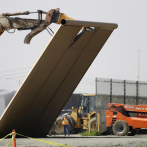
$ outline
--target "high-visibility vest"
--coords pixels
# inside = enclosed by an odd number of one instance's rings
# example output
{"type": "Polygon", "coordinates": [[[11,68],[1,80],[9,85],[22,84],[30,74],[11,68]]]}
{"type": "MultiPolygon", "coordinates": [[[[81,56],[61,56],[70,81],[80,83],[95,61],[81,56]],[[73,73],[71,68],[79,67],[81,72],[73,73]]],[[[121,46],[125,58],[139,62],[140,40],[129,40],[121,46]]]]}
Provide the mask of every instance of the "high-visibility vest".
{"type": "Polygon", "coordinates": [[[64,125],[68,125],[69,123],[67,119],[65,117],[62,123],[64,125]]]}

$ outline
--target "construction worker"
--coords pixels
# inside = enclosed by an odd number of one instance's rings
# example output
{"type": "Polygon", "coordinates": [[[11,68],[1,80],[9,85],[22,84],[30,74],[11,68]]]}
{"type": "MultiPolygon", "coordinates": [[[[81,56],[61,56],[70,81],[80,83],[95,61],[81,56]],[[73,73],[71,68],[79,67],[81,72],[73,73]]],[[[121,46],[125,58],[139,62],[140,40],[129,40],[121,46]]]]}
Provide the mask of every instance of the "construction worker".
{"type": "Polygon", "coordinates": [[[69,137],[69,132],[68,128],[69,122],[67,118],[67,115],[64,115],[64,118],[62,123],[64,128],[64,133],[65,137],[67,133],[69,137]]]}

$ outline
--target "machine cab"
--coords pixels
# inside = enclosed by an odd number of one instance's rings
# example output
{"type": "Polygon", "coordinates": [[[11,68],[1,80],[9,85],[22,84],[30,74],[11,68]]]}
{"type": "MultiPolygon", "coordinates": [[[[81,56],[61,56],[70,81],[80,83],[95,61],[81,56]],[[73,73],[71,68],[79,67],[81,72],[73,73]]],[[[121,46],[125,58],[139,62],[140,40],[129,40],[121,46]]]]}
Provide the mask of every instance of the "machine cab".
{"type": "Polygon", "coordinates": [[[81,108],[81,115],[85,117],[86,115],[87,117],[88,113],[91,113],[95,111],[95,103],[96,95],[92,94],[84,94],[82,95],[81,108]]]}

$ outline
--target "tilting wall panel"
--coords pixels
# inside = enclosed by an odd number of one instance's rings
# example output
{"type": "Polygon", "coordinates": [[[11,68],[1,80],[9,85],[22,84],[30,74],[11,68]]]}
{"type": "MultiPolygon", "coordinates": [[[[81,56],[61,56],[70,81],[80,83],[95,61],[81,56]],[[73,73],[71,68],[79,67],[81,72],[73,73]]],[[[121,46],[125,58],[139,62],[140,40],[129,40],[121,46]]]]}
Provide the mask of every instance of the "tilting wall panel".
{"type": "Polygon", "coordinates": [[[65,26],[61,25],[43,52],[35,65],[18,91],[15,95],[5,111],[2,116],[0,122],[0,137],[2,137],[9,133],[14,129],[19,133],[29,136],[34,137],[45,137],[61,110],[76,87],[86,72],[113,30],[113,27],[111,28],[112,25],[107,24],[108,28],[104,28],[86,29],[80,31],[82,26],[65,26]]]}

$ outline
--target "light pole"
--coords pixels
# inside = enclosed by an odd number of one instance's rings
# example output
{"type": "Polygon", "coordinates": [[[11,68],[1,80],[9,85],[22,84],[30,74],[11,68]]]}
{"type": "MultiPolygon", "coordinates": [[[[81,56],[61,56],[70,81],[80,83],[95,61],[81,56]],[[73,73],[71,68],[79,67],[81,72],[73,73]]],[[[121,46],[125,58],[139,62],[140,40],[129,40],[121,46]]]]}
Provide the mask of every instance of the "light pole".
{"type": "Polygon", "coordinates": [[[140,50],[138,50],[138,82],[140,79],[140,50]]]}
{"type": "Polygon", "coordinates": [[[20,82],[22,81],[8,77],[6,77],[7,80],[11,79],[19,82],[19,88],[20,86],[20,82]]]}
{"type": "Polygon", "coordinates": [[[139,84],[140,78],[140,50],[138,50],[138,97],[140,94],[140,88],[139,84]]]}

